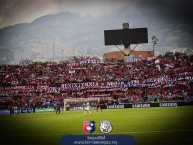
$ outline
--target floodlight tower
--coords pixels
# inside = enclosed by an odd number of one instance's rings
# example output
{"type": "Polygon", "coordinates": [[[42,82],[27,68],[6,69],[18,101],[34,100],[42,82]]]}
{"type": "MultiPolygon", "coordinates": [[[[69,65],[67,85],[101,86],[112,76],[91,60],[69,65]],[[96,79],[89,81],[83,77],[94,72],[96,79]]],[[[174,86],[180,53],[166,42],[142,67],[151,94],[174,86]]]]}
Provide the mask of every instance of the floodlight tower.
{"type": "Polygon", "coordinates": [[[159,41],[155,36],[151,36],[153,37],[150,39],[152,39],[153,49],[153,56],[155,56],[155,44],[156,46],[158,41],[159,41]]]}

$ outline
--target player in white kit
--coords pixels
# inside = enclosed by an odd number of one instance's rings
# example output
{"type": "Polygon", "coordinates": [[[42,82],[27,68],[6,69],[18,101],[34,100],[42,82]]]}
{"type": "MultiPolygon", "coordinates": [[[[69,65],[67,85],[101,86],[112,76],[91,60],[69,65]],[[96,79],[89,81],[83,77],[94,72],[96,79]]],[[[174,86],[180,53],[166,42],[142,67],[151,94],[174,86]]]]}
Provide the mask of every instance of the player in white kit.
{"type": "Polygon", "coordinates": [[[84,115],[82,116],[86,116],[86,114],[88,111],[91,116],[92,114],[90,111],[90,105],[88,101],[87,101],[83,103],[84,115]]]}

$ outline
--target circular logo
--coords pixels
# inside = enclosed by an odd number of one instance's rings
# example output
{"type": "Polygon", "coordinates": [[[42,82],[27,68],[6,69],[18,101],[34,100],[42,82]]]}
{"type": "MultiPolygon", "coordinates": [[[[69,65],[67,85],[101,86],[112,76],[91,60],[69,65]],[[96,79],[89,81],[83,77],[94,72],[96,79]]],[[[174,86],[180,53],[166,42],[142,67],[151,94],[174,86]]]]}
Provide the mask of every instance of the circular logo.
{"type": "Polygon", "coordinates": [[[111,132],[112,128],[112,123],[110,121],[106,120],[102,121],[100,123],[100,129],[103,133],[107,133],[111,132]]]}

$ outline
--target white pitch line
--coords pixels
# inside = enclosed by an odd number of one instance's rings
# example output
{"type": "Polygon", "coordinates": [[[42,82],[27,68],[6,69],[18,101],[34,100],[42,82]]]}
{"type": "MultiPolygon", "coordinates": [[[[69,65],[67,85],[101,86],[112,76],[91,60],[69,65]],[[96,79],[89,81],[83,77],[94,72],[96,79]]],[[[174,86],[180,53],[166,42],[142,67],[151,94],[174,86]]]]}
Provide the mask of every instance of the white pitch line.
{"type": "MultiPolygon", "coordinates": [[[[124,134],[138,134],[142,133],[140,134],[147,133],[160,133],[175,132],[193,132],[193,130],[171,130],[169,131],[140,131],[136,132],[138,131],[134,132],[124,132],[110,133],[108,134],[116,134],[118,135],[121,134],[119,135],[124,134]]],[[[13,135],[9,134],[9,135],[2,134],[1,136],[55,136],[62,135],[66,135],[66,134],[51,134],[37,135],[13,135]]],[[[93,133],[93,135],[101,135],[98,133],[93,133]]],[[[83,134],[71,134],[74,135],[85,135],[83,134]]],[[[68,135],[70,134],[67,134],[67,136],[68,135]]]]}
{"type": "Polygon", "coordinates": [[[142,134],[145,133],[160,133],[173,132],[193,132],[193,130],[172,130],[168,131],[141,131],[129,132],[125,132],[111,133],[113,134],[126,133],[132,133],[130,134],[135,133],[133,134],[137,133],[136,134],[139,133],[139,134],[142,133],[142,134]]]}

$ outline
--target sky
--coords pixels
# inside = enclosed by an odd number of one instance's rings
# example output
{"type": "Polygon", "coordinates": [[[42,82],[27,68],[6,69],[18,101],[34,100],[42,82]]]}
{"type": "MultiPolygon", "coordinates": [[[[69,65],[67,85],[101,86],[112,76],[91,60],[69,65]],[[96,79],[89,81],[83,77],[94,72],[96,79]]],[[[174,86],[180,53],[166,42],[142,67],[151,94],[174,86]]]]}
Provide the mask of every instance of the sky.
{"type": "Polygon", "coordinates": [[[134,15],[152,15],[154,14],[158,17],[162,16],[177,20],[183,21],[185,23],[192,23],[193,12],[192,8],[193,0],[0,0],[0,28],[6,27],[12,25],[19,23],[24,23],[33,21],[35,19],[44,15],[53,14],[61,12],[70,12],[78,14],[84,17],[84,16],[101,17],[111,15],[118,15],[128,11],[134,15]]]}
{"type": "MultiPolygon", "coordinates": [[[[39,18],[46,15],[67,12],[75,14],[83,18],[83,22],[88,16],[90,21],[91,18],[96,18],[96,20],[105,20],[105,18],[115,18],[111,25],[108,25],[109,29],[119,29],[122,27],[122,23],[128,23],[132,28],[147,27],[149,36],[150,38],[153,34],[159,38],[159,42],[157,46],[157,51],[161,52],[162,49],[165,52],[173,48],[180,48],[178,47],[193,49],[193,27],[192,29],[193,21],[193,0],[0,0],[0,29],[3,28],[22,23],[30,23],[39,18]]],[[[143,44],[141,47],[150,49],[152,45],[151,42],[147,45],[143,44]]],[[[103,47],[104,43],[101,38],[101,41],[91,40],[95,43],[99,43],[103,47]]],[[[97,22],[95,27],[93,24],[93,28],[98,26],[97,22]]],[[[81,26],[81,22],[76,24],[81,26]]],[[[72,29],[70,26],[66,29],[72,29]]],[[[100,52],[103,48],[99,49],[100,52]]],[[[139,46],[136,48],[140,48],[140,44],[139,46]]]]}

